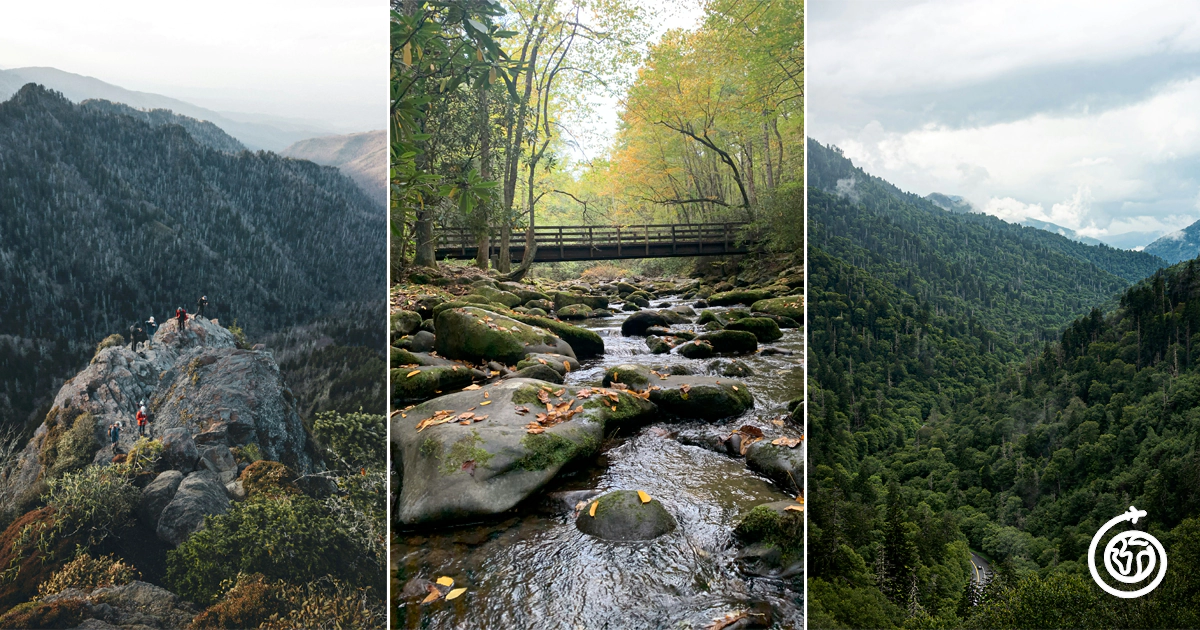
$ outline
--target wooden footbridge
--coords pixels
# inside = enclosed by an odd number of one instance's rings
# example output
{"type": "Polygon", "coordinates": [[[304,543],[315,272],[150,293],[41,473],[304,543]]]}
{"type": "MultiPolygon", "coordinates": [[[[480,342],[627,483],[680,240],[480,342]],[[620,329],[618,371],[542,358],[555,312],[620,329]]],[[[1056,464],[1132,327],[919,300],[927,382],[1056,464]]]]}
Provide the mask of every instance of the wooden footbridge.
{"type": "MultiPolygon", "coordinates": [[[[652,224],[617,226],[540,226],[533,229],[538,247],[533,262],[541,262],[706,256],[747,253],[753,239],[748,242],[742,232],[745,223],[716,223],[712,224],[652,224]]],[[[473,259],[477,253],[477,239],[468,228],[442,227],[437,229],[437,259],[473,259]]],[[[524,229],[512,231],[510,251],[512,261],[522,260],[524,254],[526,234],[524,229]]],[[[493,250],[497,249],[498,239],[492,238],[493,250]]]]}

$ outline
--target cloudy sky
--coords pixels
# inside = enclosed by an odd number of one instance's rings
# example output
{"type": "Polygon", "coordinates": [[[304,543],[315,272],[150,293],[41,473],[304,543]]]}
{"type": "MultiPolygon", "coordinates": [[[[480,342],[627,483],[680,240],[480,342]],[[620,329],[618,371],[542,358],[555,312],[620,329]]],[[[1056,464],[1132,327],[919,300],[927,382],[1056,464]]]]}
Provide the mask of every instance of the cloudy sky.
{"type": "Polygon", "coordinates": [[[810,0],[807,31],[808,133],[819,142],[839,145],[856,164],[915,193],[961,194],[981,210],[1014,222],[1029,218],[1052,222],[1121,247],[1143,246],[1159,236],[1200,220],[1200,4],[1146,0],[1135,3],[1056,2],[1015,4],[986,1],[879,2],[868,0],[810,0]]]}
{"type": "Polygon", "coordinates": [[[116,3],[82,0],[5,3],[0,29],[0,68],[45,66],[89,76],[129,89],[162,94],[220,111],[262,114],[309,121],[338,132],[380,129],[386,126],[388,89],[388,3],[384,0],[210,0],[200,3],[163,2],[159,0],[126,0],[116,3]]]}

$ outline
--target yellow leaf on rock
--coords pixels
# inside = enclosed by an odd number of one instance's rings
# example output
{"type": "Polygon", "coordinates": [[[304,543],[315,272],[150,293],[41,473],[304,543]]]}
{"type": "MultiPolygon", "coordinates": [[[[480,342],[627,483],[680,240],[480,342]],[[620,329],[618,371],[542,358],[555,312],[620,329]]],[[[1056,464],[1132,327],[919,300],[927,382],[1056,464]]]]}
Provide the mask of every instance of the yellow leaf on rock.
{"type": "Polygon", "coordinates": [[[652,500],[649,495],[643,491],[639,490],[637,493],[642,503],[647,503],[652,500]]]}
{"type": "Polygon", "coordinates": [[[473,384],[471,385],[463,388],[463,391],[472,391],[477,390],[481,388],[481,386],[477,384],[473,384]]]}
{"type": "Polygon", "coordinates": [[[593,501],[589,509],[589,516],[594,517],[597,509],[598,503],[598,501],[593,501]]]}
{"type": "Polygon", "coordinates": [[[566,371],[566,372],[570,372],[571,370],[569,361],[565,360],[564,359],[563,364],[566,371]]]}
{"type": "Polygon", "coordinates": [[[491,404],[492,401],[488,400],[487,400],[480,403],[480,406],[487,405],[491,404]]]}
{"type": "Polygon", "coordinates": [[[406,375],[407,378],[410,378],[420,373],[420,370],[413,370],[406,375]]]}
{"type": "Polygon", "coordinates": [[[445,599],[448,601],[456,598],[463,594],[468,588],[463,587],[451,590],[447,595],[445,599]]]}
{"type": "Polygon", "coordinates": [[[785,511],[803,511],[805,506],[801,505],[790,505],[792,506],[786,506],[785,511]]]}
{"type": "Polygon", "coordinates": [[[437,578],[436,583],[442,586],[451,587],[454,583],[453,577],[445,576],[437,578]]]}

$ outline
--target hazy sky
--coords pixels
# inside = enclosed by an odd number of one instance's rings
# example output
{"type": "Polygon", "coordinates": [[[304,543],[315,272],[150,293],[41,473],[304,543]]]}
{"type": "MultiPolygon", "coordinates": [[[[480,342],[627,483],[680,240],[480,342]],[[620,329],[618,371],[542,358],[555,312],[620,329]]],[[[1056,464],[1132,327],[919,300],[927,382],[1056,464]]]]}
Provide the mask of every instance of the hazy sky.
{"type": "Polygon", "coordinates": [[[0,68],[46,66],[93,77],[129,89],[162,94],[220,111],[265,114],[312,121],[339,132],[379,129],[386,127],[388,91],[388,3],[384,0],[212,0],[196,3],[131,0],[116,2],[42,0],[34,2],[6,2],[0,20],[0,68]]]}
{"type": "Polygon", "coordinates": [[[1029,218],[1050,221],[1119,246],[1139,246],[1200,219],[1200,4],[1149,0],[1133,3],[1058,2],[1013,4],[978,0],[910,2],[810,0],[807,31],[808,134],[820,142],[838,144],[857,165],[921,196],[933,192],[962,195],[984,211],[1014,222],[1029,218]]]}

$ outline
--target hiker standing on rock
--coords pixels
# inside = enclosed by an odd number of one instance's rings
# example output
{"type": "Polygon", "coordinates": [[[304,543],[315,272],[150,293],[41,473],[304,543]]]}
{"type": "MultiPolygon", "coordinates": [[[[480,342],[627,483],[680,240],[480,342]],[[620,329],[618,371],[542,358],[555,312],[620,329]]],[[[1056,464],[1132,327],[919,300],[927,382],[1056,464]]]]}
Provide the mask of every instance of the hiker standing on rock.
{"type": "Polygon", "coordinates": [[[204,317],[205,309],[209,303],[206,296],[201,296],[197,301],[196,306],[197,304],[195,315],[199,317],[204,317]]]}
{"type": "Polygon", "coordinates": [[[132,351],[136,351],[136,345],[139,340],[143,330],[135,323],[129,327],[130,349],[132,351]]]}
{"type": "Polygon", "coordinates": [[[178,321],[178,329],[181,334],[185,330],[187,318],[187,314],[186,310],[182,307],[178,307],[176,311],[176,317],[178,321]]]}
{"type": "Polygon", "coordinates": [[[151,341],[157,330],[158,326],[153,316],[150,316],[144,325],[144,329],[147,336],[146,343],[147,348],[151,348],[151,341]]]}
{"type": "Polygon", "coordinates": [[[119,439],[120,431],[119,423],[113,422],[109,427],[109,435],[113,451],[116,452],[119,439]]]}
{"type": "Polygon", "coordinates": [[[145,407],[143,404],[138,410],[135,417],[137,422],[139,437],[144,437],[146,432],[147,416],[145,407]]]}

